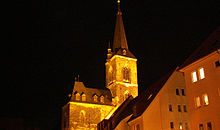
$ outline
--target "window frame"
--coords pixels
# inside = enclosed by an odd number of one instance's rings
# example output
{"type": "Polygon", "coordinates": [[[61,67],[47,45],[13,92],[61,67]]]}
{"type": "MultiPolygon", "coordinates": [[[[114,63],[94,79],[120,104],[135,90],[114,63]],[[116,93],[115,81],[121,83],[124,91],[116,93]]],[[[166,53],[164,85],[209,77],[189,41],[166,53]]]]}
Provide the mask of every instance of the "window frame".
{"type": "Polygon", "coordinates": [[[198,70],[198,73],[199,77],[198,75],[199,79],[200,80],[205,79],[205,71],[204,67],[200,67],[198,70]],[[201,72],[201,70],[202,70],[202,71],[201,72]]]}
{"type": "Polygon", "coordinates": [[[191,72],[191,79],[192,83],[196,83],[198,80],[197,72],[195,70],[191,72]]]}

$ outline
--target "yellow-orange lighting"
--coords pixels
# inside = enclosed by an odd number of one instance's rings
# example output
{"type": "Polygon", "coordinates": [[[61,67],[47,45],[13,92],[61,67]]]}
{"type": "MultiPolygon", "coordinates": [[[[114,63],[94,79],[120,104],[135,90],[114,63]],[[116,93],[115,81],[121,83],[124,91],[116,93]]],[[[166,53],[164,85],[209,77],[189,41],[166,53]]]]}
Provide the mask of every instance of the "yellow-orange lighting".
{"type": "Polygon", "coordinates": [[[197,82],[197,75],[195,70],[193,73],[192,71],[192,80],[193,82],[197,82]]]}
{"type": "Polygon", "coordinates": [[[200,79],[204,79],[205,78],[204,69],[205,68],[200,68],[199,71],[199,75],[200,79]]]}
{"type": "Polygon", "coordinates": [[[203,95],[204,101],[204,105],[208,105],[209,104],[208,95],[206,94],[203,95]]]}

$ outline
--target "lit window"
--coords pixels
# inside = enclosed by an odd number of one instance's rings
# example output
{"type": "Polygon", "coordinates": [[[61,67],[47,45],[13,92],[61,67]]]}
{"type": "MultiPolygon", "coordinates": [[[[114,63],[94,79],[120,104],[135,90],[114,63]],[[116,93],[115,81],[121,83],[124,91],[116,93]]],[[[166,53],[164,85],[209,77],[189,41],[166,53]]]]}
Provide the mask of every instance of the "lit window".
{"type": "Polygon", "coordinates": [[[207,130],[212,130],[212,126],[211,122],[208,122],[207,125],[207,130]]]}
{"type": "Polygon", "coordinates": [[[199,124],[199,130],[204,130],[203,124],[199,124]]]}
{"type": "Polygon", "coordinates": [[[84,94],[82,94],[82,101],[86,101],[86,95],[84,94]]]}
{"type": "Polygon", "coordinates": [[[201,106],[200,97],[196,97],[195,99],[195,103],[196,107],[200,107],[201,106]]]}
{"type": "Polygon", "coordinates": [[[183,127],[181,121],[180,123],[180,127],[179,125],[180,129],[181,130],[183,130],[183,127]]]}
{"type": "Polygon", "coordinates": [[[183,105],[183,108],[184,112],[187,112],[187,109],[186,105],[183,105]]]}
{"type": "Polygon", "coordinates": [[[183,88],[182,90],[181,88],[182,96],[185,96],[185,92],[183,88]]]}
{"type": "Polygon", "coordinates": [[[208,105],[209,104],[208,95],[206,94],[203,95],[204,105],[208,105]]]}
{"type": "Polygon", "coordinates": [[[172,122],[170,122],[170,128],[173,129],[174,127],[174,123],[172,122]]]}
{"type": "Polygon", "coordinates": [[[179,95],[179,89],[176,89],[176,95],[179,95]]]}
{"type": "Polygon", "coordinates": [[[181,112],[181,105],[178,105],[178,112],[181,112]]]}
{"type": "Polygon", "coordinates": [[[169,111],[173,112],[172,111],[172,105],[169,105],[169,111]]]}
{"type": "Polygon", "coordinates": [[[103,103],[104,103],[104,98],[103,94],[100,98],[100,102],[103,103]]]}
{"type": "Polygon", "coordinates": [[[200,68],[199,71],[199,77],[200,79],[204,79],[205,78],[204,69],[205,68],[200,68]]]}
{"type": "Polygon", "coordinates": [[[192,82],[197,82],[197,75],[196,71],[195,71],[191,73],[192,78],[192,82]]]}

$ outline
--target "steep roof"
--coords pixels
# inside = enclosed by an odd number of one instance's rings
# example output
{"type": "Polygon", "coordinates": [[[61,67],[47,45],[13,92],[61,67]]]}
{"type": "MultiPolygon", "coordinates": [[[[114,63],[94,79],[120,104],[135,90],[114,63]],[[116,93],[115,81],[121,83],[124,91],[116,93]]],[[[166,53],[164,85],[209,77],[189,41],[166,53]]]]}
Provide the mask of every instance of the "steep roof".
{"type": "Polygon", "coordinates": [[[137,97],[135,98],[133,102],[135,102],[134,106],[136,110],[135,111],[132,116],[128,121],[128,122],[142,115],[143,113],[148,107],[157,95],[161,89],[165,84],[170,77],[173,73],[175,71],[171,71],[169,72],[161,78],[155,83],[149,87],[144,91],[137,97]]]}
{"type": "Polygon", "coordinates": [[[122,17],[122,13],[120,9],[120,1],[118,1],[118,10],[116,18],[116,22],[114,35],[113,44],[113,54],[116,55],[121,55],[133,58],[135,58],[135,56],[130,52],[128,48],[126,36],[124,26],[122,17]],[[125,49],[126,53],[123,52],[125,49]]]}
{"type": "MultiPolygon", "coordinates": [[[[79,93],[80,95],[85,94],[86,96],[86,102],[91,103],[96,103],[96,104],[100,102],[94,102],[93,100],[93,96],[96,95],[99,97],[104,96],[104,100],[105,104],[111,104],[111,101],[112,97],[111,93],[109,89],[104,90],[100,89],[92,88],[84,87],[86,86],[82,83],[84,82],[75,81],[74,89],[73,90],[72,95],[76,95],[74,94],[79,93]]],[[[72,101],[76,102],[75,98],[76,97],[72,96],[70,101],[72,101]]],[[[76,101],[78,102],[83,102],[81,101],[76,101]]]]}
{"type": "Polygon", "coordinates": [[[218,50],[219,48],[220,50],[220,27],[218,27],[202,44],[190,55],[180,67],[180,69],[181,69],[187,66],[188,65],[189,65],[203,57],[204,57],[213,52],[218,50]]]}

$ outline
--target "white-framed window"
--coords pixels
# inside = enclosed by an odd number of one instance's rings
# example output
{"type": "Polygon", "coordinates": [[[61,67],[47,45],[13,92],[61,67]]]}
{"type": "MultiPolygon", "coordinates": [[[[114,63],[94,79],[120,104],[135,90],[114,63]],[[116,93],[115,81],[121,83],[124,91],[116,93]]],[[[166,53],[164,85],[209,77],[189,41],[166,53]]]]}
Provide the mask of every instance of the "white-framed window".
{"type": "Polygon", "coordinates": [[[197,82],[198,81],[197,76],[197,72],[195,71],[194,70],[191,74],[192,82],[197,82]]]}
{"type": "Polygon", "coordinates": [[[208,105],[209,103],[208,95],[207,94],[203,94],[203,97],[204,105],[208,105]]]}
{"type": "Polygon", "coordinates": [[[200,98],[199,96],[195,98],[195,102],[196,108],[201,107],[201,103],[200,98]]]}
{"type": "Polygon", "coordinates": [[[204,68],[199,68],[198,73],[199,71],[199,78],[200,80],[205,78],[205,75],[204,68]]]}

